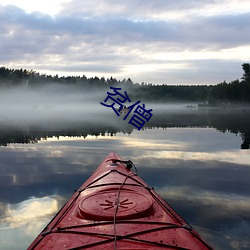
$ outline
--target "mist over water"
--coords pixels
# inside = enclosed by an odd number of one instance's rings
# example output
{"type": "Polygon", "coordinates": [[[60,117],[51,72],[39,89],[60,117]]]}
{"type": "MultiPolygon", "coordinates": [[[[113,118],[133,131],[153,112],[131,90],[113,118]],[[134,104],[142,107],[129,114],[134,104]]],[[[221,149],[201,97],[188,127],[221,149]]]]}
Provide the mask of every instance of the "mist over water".
{"type": "MultiPolygon", "coordinates": [[[[107,92],[113,92],[108,88],[99,90],[97,89],[84,89],[79,87],[60,84],[53,84],[42,87],[31,88],[23,86],[19,88],[0,89],[0,140],[1,145],[6,145],[11,142],[17,142],[15,143],[34,141],[51,136],[60,136],[64,135],[85,136],[89,134],[98,136],[106,133],[115,134],[122,131],[129,134],[139,129],[129,123],[129,119],[133,116],[134,108],[125,121],[125,114],[117,115],[112,108],[101,105],[100,102],[104,102],[107,96],[107,92]]],[[[243,142],[241,148],[249,148],[250,140],[250,133],[249,129],[250,119],[250,109],[227,109],[223,108],[215,109],[199,108],[197,103],[169,103],[163,104],[131,99],[131,101],[123,104],[128,106],[140,101],[140,105],[145,104],[145,109],[148,110],[152,109],[152,116],[149,121],[144,124],[142,129],[151,128],[186,127],[211,127],[223,131],[229,130],[230,132],[241,135],[243,142]]],[[[128,96],[132,93],[130,89],[126,89],[128,96]]],[[[112,100],[108,99],[107,104],[112,104],[112,100]]],[[[116,103],[115,107],[120,108],[116,103]]]]}
{"type": "Polygon", "coordinates": [[[71,87],[52,85],[54,86],[35,89],[9,89],[1,90],[0,95],[0,106],[1,120],[7,119],[29,121],[48,119],[56,120],[57,119],[67,118],[68,115],[75,118],[79,118],[89,113],[93,113],[100,112],[101,107],[98,101],[101,97],[101,94],[92,91],[91,93],[85,92],[80,92],[79,90],[70,88],[71,87]]]}
{"type": "MultiPolygon", "coordinates": [[[[0,89],[0,124],[11,123],[11,126],[23,124],[32,124],[41,125],[44,123],[52,124],[53,123],[62,123],[82,121],[97,123],[109,123],[113,125],[117,124],[117,116],[113,110],[100,104],[100,102],[103,102],[107,96],[107,92],[102,89],[101,91],[95,90],[88,90],[60,84],[52,84],[44,87],[30,88],[24,87],[20,88],[0,89]]],[[[145,108],[148,110],[152,109],[152,115],[155,112],[191,112],[186,108],[190,103],[157,104],[150,102],[141,101],[140,104],[145,104],[145,108]]],[[[123,104],[128,106],[140,100],[132,100],[123,104]]],[[[107,100],[107,104],[112,104],[112,100],[107,100]]],[[[117,104],[114,107],[119,108],[117,104]]]]}

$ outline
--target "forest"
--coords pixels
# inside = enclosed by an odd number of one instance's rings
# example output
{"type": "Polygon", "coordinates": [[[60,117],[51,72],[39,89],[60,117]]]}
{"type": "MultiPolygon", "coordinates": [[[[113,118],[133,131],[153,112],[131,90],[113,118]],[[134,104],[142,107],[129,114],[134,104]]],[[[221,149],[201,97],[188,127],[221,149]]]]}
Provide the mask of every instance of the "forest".
{"type": "Polygon", "coordinates": [[[69,86],[73,88],[79,88],[80,91],[86,92],[92,90],[107,90],[110,86],[115,87],[120,87],[124,90],[129,90],[129,95],[131,99],[145,101],[161,102],[161,103],[182,101],[185,102],[198,102],[202,106],[215,106],[237,104],[250,104],[250,63],[242,63],[243,75],[241,79],[232,80],[231,82],[222,82],[215,85],[169,85],[165,84],[159,85],[155,85],[151,83],[134,83],[130,78],[121,80],[118,80],[112,77],[106,79],[103,77],[92,77],[88,78],[84,75],[80,76],[64,76],[60,77],[57,75],[54,76],[45,74],[41,74],[33,70],[19,69],[11,69],[3,67],[0,67],[0,88],[13,88],[18,87],[30,89],[30,88],[34,89],[54,84],[61,84],[69,86]]]}

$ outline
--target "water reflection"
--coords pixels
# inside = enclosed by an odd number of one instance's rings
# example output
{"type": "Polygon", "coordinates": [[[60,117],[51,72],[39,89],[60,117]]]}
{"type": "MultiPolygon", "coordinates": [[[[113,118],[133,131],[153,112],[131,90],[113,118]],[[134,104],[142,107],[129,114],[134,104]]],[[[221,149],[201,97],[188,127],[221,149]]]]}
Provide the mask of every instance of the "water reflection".
{"type": "Polygon", "coordinates": [[[46,224],[47,220],[52,218],[57,211],[58,211],[62,204],[59,203],[61,197],[50,196],[52,197],[34,198],[34,197],[16,204],[1,204],[5,207],[1,209],[4,212],[0,219],[0,233],[1,249],[22,249],[30,244],[30,238],[34,238],[37,234],[37,230],[42,230],[46,224]]]}
{"type": "MultiPolygon", "coordinates": [[[[6,225],[8,224],[11,228],[14,228],[29,224],[31,224],[31,220],[32,222],[31,228],[34,223],[36,220],[39,224],[44,217],[47,217],[57,212],[59,208],[58,203],[55,197],[50,197],[36,198],[34,197],[16,204],[7,204],[4,210],[5,212],[5,218],[0,220],[0,222],[6,225]]],[[[27,226],[25,230],[25,233],[32,233],[32,230],[27,226]]]]}
{"type": "Polygon", "coordinates": [[[247,133],[248,125],[243,126],[235,117],[228,118],[217,116],[211,117],[203,113],[199,115],[190,113],[185,117],[180,113],[162,117],[162,123],[156,119],[142,131],[135,130],[127,125],[122,119],[115,124],[105,123],[92,125],[79,123],[52,123],[47,128],[39,126],[29,126],[25,133],[23,129],[17,130],[13,127],[8,130],[1,130],[1,136],[5,133],[6,142],[8,146],[0,148],[0,240],[2,249],[25,249],[58,209],[91,174],[97,166],[110,151],[115,151],[125,159],[131,159],[137,167],[140,175],[149,185],[154,186],[157,192],[168,202],[189,222],[196,227],[203,236],[217,249],[250,249],[250,200],[249,196],[250,192],[249,180],[250,176],[250,157],[249,150],[240,150],[242,139],[241,133],[247,133]],[[21,144],[13,139],[18,134],[30,136],[38,143],[30,144],[21,144]],[[218,125],[220,120],[228,120],[224,125],[218,125]],[[234,126],[232,120],[235,120],[234,126]]]}
{"type": "MultiPolygon", "coordinates": [[[[110,135],[112,136],[118,133],[122,132],[129,135],[138,129],[129,124],[120,117],[118,117],[114,114],[109,112],[110,113],[90,113],[78,115],[76,114],[70,119],[63,119],[58,117],[41,120],[18,120],[18,122],[14,120],[4,121],[0,121],[0,145],[5,146],[9,145],[11,143],[37,143],[39,140],[54,137],[60,138],[60,136],[81,137],[87,137],[88,135],[101,136],[110,135]]],[[[250,109],[238,110],[207,110],[200,109],[188,110],[181,108],[173,111],[171,110],[166,110],[154,109],[154,115],[150,121],[144,125],[143,129],[160,128],[174,128],[207,127],[214,128],[223,133],[227,131],[234,134],[241,136],[242,140],[240,143],[239,148],[248,149],[250,144],[250,109]]]]}

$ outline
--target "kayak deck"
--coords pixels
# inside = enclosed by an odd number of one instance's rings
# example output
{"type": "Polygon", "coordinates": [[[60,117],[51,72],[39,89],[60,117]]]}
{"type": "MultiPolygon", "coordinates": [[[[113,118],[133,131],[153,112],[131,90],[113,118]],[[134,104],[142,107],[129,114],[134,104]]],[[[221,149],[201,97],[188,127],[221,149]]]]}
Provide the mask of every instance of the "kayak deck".
{"type": "Polygon", "coordinates": [[[122,249],[213,249],[202,240],[198,233],[173,210],[169,204],[168,204],[131,169],[133,165],[131,161],[125,161],[115,153],[110,153],[93,174],[75,193],[72,197],[38,236],[28,249],[122,249]]]}

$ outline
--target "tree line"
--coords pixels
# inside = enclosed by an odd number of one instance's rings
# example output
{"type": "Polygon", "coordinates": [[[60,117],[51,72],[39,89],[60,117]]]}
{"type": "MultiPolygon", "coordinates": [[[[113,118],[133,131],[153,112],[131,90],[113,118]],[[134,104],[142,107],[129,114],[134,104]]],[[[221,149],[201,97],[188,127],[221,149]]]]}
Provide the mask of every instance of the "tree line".
{"type": "Polygon", "coordinates": [[[169,85],[165,84],[161,85],[154,85],[151,83],[134,83],[130,78],[121,80],[111,77],[106,79],[103,77],[91,77],[89,78],[84,75],[80,76],[64,76],[60,77],[57,75],[54,76],[45,74],[41,74],[33,70],[19,69],[11,69],[3,67],[0,67],[0,87],[8,88],[11,87],[36,88],[53,84],[62,84],[82,89],[82,91],[86,91],[98,89],[99,90],[106,89],[110,87],[122,87],[123,90],[129,90],[129,97],[134,100],[165,102],[181,101],[200,102],[215,106],[230,103],[250,103],[250,64],[247,63],[242,64],[243,74],[242,78],[228,82],[224,81],[215,85],[169,85]]]}
{"type": "Polygon", "coordinates": [[[214,86],[211,90],[211,92],[209,96],[209,103],[213,104],[217,104],[221,102],[242,103],[250,103],[250,65],[249,63],[245,63],[241,65],[244,72],[242,77],[241,80],[235,80],[228,83],[225,81],[221,83],[214,86]]]}

